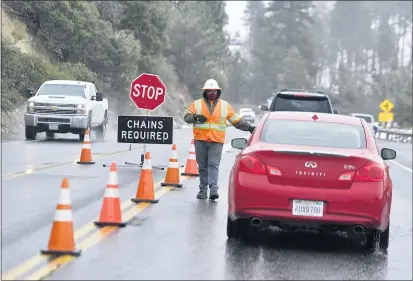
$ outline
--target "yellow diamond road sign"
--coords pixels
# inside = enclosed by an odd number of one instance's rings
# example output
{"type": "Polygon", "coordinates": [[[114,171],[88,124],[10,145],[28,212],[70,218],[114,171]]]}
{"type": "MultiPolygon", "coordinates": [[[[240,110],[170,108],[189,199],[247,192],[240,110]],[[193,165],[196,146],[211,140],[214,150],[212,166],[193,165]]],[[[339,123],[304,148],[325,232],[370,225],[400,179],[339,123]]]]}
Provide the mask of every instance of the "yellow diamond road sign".
{"type": "Polygon", "coordinates": [[[384,99],[386,100],[383,100],[381,104],[379,106],[382,110],[384,112],[390,112],[394,107],[393,103],[388,99],[384,99]]]}
{"type": "Polygon", "coordinates": [[[394,121],[394,114],[391,112],[380,112],[378,118],[380,123],[381,122],[385,122],[394,121]]]}

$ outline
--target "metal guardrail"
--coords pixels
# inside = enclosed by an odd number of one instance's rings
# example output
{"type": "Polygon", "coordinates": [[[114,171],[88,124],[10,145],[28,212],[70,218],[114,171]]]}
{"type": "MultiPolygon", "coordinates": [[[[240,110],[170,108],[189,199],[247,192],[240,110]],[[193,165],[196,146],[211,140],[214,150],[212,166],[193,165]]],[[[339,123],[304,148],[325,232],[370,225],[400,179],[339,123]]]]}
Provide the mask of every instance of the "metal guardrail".
{"type": "Polygon", "coordinates": [[[376,134],[376,138],[378,139],[382,139],[396,142],[411,143],[412,143],[412,131],[410,130],[393,129],[389,129],[383,128],[384,129],[379,129],[379,130],[376,134]]]}

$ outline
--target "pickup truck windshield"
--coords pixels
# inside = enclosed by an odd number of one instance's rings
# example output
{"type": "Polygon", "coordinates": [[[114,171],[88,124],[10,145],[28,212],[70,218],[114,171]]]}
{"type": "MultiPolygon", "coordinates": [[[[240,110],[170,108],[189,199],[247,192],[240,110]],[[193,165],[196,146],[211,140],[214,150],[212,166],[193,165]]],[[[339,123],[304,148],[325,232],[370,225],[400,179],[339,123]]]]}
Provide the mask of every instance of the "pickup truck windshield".
{"type": "Polygon", "coordinates": [[[59,96],[74,96],[85,97],[85,89],[84,85],[76,85],[54,84],[47,84],[42,87],[41,88],[38,94],[38,95],[59,96]]]}
{"type": "Polygon", "coordinates": [[[332,111],[327,98],[325,97],[308,97],[288,95],[278,95],[275,101],[274,108],[270,111],[292,111],[313,112],[328,113],[332,113],[332,111]]]}

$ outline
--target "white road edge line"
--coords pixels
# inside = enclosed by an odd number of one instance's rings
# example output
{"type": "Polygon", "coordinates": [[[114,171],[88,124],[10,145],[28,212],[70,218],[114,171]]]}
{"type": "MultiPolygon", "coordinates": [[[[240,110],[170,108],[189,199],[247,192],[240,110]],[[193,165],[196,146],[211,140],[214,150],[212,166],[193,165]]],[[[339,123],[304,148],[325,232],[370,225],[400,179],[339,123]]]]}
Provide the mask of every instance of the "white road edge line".
{"type": "Polygon", "coordinates": [[[408,167],[393,160],[389,161],[389,162],[394,164],[398,166],[406,171],[411,172],[409,173],[413,173],[413,170],[412,169],[408,167]]]}

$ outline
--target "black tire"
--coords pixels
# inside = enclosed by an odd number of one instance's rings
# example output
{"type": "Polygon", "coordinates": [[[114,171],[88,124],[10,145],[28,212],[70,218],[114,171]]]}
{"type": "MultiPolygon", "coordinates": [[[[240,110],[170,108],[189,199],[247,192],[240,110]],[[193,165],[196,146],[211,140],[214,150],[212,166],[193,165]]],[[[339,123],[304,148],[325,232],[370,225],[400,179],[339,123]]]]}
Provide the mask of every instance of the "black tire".
{"type": "MultiPolygon", "coordinates": [[[[90,112],[89,115],[88,120],[88,124],[87,129],[86,127],[84,131],[89,130],[88,131],[89,133],[89,137],[90,136],[91,132],[91,119],[92,117],[90,112]]],[[[80,133],[79,135],[79,139],[82,143],[84,141],[85,133],[85,132],[84,133],[80,133]]]]}
{"type": "Polygon", "coordinates": [[[237,223],[237,221],[232,221],[228,215],[227,222],[227,236],[229,239],[234,238],[238,238],[237,223]]]}
{"type": "Polygon", "coordinates": [[[48,140],[54,139],[55,135],[53,132],[46,132],[46,136],[48,140]]]}
{"type": "Polygon", "coordinates": [[[247,220],[239,219],[234,221],[229,218],[228,216],[227,221],[227,236],[230,240],[232,238],[236,239],[240,239],[246,241],[250,241],[251,239],[250,231],[247,220]]]}
{"type": "Polygon", "coordinates": [[[31,129],[32,128],[26,126],[25,129],[25,136],[26,140],[35,140],[36,138],[37,133],[31,129]]]}
{"type": "Polygon", "coordinates": [[[385,231],[380,233],[379,236],[379,248],[384,251],[387,252],[387,251],[389,244],[389,236],[390,222],[389,224],[385,231]]]}
{"type": "Polygon", "coordinates": [[[106,133],[107,127],[107,111],[105,111],[104,119],[103,123],[96,128],[96,138],[100,141],[104,141],[106,133]]]}
{"type": "Polygon", "coordinates": [[[370,251],[370,252],[374,252],[376,248],[377,244],[379,240],[379,235],[377,231],[374,231],[367,233],[366,245],[366,249],[370,251]]]}

